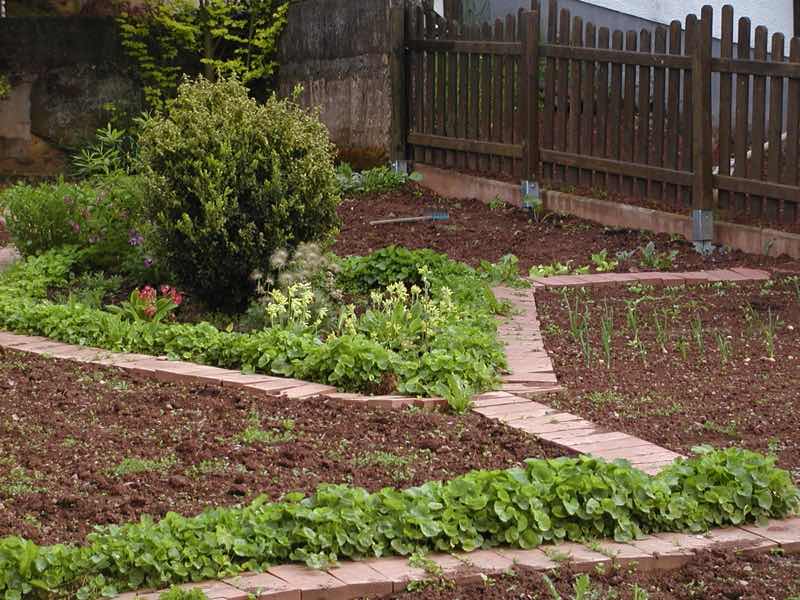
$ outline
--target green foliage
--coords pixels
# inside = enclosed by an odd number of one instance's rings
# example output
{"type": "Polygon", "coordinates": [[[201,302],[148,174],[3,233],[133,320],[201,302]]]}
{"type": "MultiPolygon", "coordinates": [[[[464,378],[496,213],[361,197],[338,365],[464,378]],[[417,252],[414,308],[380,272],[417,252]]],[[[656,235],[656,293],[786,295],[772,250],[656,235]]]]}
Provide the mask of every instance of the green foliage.
{"type": "Polygon", "coordinates": [[[422,180],[422,175],[416,172],[410,174],[394,171],[391,167],[385,166],[377,167],[360,172],[354,171],[348,163],[340,163],[336,170],[337,178],[342,194],[346,196],[386,192],[400,188],[410,182],[418,182],[422,180]]]}
{"type": "MultiPolygon", "coordinates": [[[[573,584],[573,595],[570,600],[615,600],[618,596],[613,591],[606,593],[599,587],[592,586],[589,575],[584,573],[578,576],[573,584]]],[[[551,579],[547,575],[543,575],[544,581],[553,600],[567,600],[557,590],[551,579]]],[[[648,600],[648,595],[646,591],[634,584],[632,591],[632,600],[648,600]]]]}
{"type": "Polygon", "coordinates": [[[292,250],[302,242],[331,239],[337,224],[336,208],[339,198],[332,158],[334,151],[326,129],[315,115],[307,112],[292,101],[271,97],[263,106],[250,99],[243,84],[231,79],[216,83],[200,80],[181,84],[177,98],[165,114],[144,120],[140,140],[140,153],[146,185],[146,206],[155,229],[153,241],[159,257],[175,274],[182,286],[195,292],[212,307],[241,307],[254,293],[255,283],[250,276],[256,271],[269,271],[269,259],[278,248],[292,250]]]}
{"type": "Polygon", "coordinates": [[[192,589],[185,589],[175,586],[159,595],[159,600],[207,600],[208,596],[200,589],[196,588],[192,589]]]}
{"type": "Polygon", "coordinates": [[[678,251],[674,250],[662,253],[657,251],[655,243],[651,241],[646,245],[639,248],[641,254],[640,267],[658,270],[667,270],[673,267],[678,251]]]}
{"type": "Polygon", "coordinates": [[[6,218],[6,227],[14,243],[23,256],[31,256],[66,246],[73,246],[80,249],[80,268],[112,272],[127,271],[140,264],[143,258],[139,234],[135,229],[142,222],[143,202],[140,179],[133,177],[116,176],[92,182],[70,183],[63,181],[33,185],[21,183],[4,191],[0,199],[6,218]]]}
{"type": "Polygon", "coordinates": [[[196,3],[185,0],[146,0],[143,10],[123,13],[119,18],[123,46],[128,56],[137,66],[138,74],[144,85],[145,100],[150,107],[157,110],[163,109],[167,100],[174,96],[183,72],[196,74],[202,70],[208,80],[218,75],[235,76],[245,84],[256,85],[272,75],[277,65],[274,59],[279,35],[285,26],[288,3],[277,0],[206,0],[196,3]]]}
{"type": "Polygon", "coordinates": [[[593,253],[591,256],[591,260],[597,272],[603,273],[612,271],[618,267],[619,261],[608,257],[608,253],[607,249],[604,249],[597,253],[593,253]]]}
{"type": "Polygon", "coordinates": [[[123,130],[114,128],[110,122],[105,128],[101,128],[96,131],[96,138],[94,142],[72,157],[72,164],[73,170],[77,176],[82,178],[101,177],[130,173],[131,169],[132,153],[130,146],[133,138],[123,130]]]}
{"type": "MultiPolygon", "coordinates": [[[[357,316],[354,305],[345,307],[329,329],[322,329],[327,321],[321,312],[312,312],[314,297],[310,285],[297,283],[284,292],[273,289],[263,310],[270,327],[249,333],[222,331],[207,323],[179,324],[153,321],[154,314],[143,314],[147,319],[128,314],[137,307],[125,306],[103,311],[79,304],[63,305],[40,302],[50,288],[66,286],[75,257],[54,254],[22,262],[0,278],[0,327],[22,332],[40,334],[66,342],[117,350],[169,356],[204,364],[269,373],[332,384],[349,391],[373,392],[396,391],[412,395],[440,396],[452,400],[455,410],[465,410],[473,393],[494,388],[499,370],[505,366],[505,356],[496,336],[496,312],[501,308],[480,275],[470,268],[433,253],[419,252],[434,268],[423,265],[420,286],[397,283],[381,292],[374,290],[367,297],[363,313],[357,316]]],[[[348,259],[347,278],[354,285],[361,282],[362,269],[358,261],[370,264],[371,257],[348,259]]]]}
{"type": "Polygon", "coordinates": [[[492,285],[502,284],[514,287],[525,287],[530,284],[521,278],[519,270],[519,259],[513,254],[508,254],[501,257],[499,261],[494,264],[484,260],[481,261],[478,269],[492,285]]]}
{"type": "Polygon", "coordinates": [[[11,85],[6,75],[0,73],[0,101],[5,100],[10,96],[11,89],[11,85]]]}
{"type": "Polygon", "coordinates": [[[294,493],[275,503],[262,496],[246,507],[216,508],[190,518],[171,513],[157,523],[145,516],[137,523],[96,528],[83,547],[57,545],[44,547],[14,536],[0,540],[0,591],[5,598],[90,597],[144,587],[163,587],[173,583],[221,578],[283,562],[300,561],[319,568],[339,559],[414,553],[468,551],[500,545],[527,548],[561,540],[584,541],[607,536],[625,542],[645,533],[684,530],[698,533],[714,527],[786,517],[798,509],[798,493],[788,472],[775,468],[773,459],[736,448],[717,451],[704,450],[698,457],[680,460],[653,478],[621,461],[610,463],[589,457],[530,460],[522,467],[501,471],[475,471],[447,482],[433,482],[403,491],[387,488],[374,493],[343,485],[322,485],[310,498],[294,493]]]}
{"type": "Polygon", "coordinates": [[[143,290],[135,289],[131,293],[128,301],[123,301],[120,305],[108,306],[109,311],[119,316],[124,320],[160,323],[172,317],[175,310],[180,305],[181,297],[179,293],[165,285],[161,295],[153,288],[146,286],[143,290]]]}
{"type": "Polygon", "coordinates": [[[564,263],[556,261],[549,265],[543,264],[532,266],[529,272],[529,277],[548,277],[564,275],[577,275],[584,274],[589,272],[589,266],[584,266],[573,268],[571,260],[564,263]]]}

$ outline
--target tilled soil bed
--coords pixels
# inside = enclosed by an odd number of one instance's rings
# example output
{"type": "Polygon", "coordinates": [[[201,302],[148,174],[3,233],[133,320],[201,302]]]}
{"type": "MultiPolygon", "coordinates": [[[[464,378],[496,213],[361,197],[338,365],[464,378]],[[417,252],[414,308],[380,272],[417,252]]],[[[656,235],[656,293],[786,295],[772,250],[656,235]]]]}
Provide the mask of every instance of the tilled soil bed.
{"type": "MultiPolygon", "coordinates": [[[[649,600],[795,600],[800,592],[800,557],[763,554],[759,555],[746,555],[729,552],[713,551],[699,554],[690,563],[678,570],[663,572],[639,572],[623,569],[601,574],[594,571],[590,576],[594,593],[584,597],[595,599],[635,600],[634,584],[646,593],[649,600]]],[[[541,573],[520,569],[513,575],[490,578],[484,583],[453,587],[444,582],[433,582],[422,590],[394,595],[395,600],[509,600],[555,600],[541,573]]],[[[547,575],[563,599],[575,597],[574,586],[576,574],[567,565],[547,575]]]]}
{"type": "MultiPolygon", "coordinates": [[[[767,267],[780,265],[800,269],[798,261],[750,255],[737,251],[715,254],[708,258],[701,257],[689,243],[663,235],[608,228],[578,218],[550,215],[541,222],[533,221],[527,211],[501,203],[491,206],[477,200],[450,200],[441,198],[421,186],[409,185],[402,189],[380,194],[372,194],[344,200],[338,210],[342,223],[341,232],[333,249],[339,255],[363,255],[392,244],[413,248],[429,248],[448,254],[451,258],[476,266],[483,260],[494,262],[510,252],[519,258],[519,264],[525,273],[534,265],[572,261],[573,268],[592,264],[591,255],[605,249],[610,259],[620,251],[635,251],[653,240],[661,253],[677,250],[678,254],[670,270],[691,270],[723,268],[733,266],[767,267]],[[423,216],[434,211],[448,212],[448,221],[370,225],[371,221],[400,217],[423,216]]],[[[638,253],[618,266],[617,271],[643,270],[638,253]]]]}
{"type": "Polygon", "coordinates": [[[0,349],[0,536],[20,535],[41,543],[79,541],[96,525],[127,522],[148,514],[159,517],[172,510],[190,516],[210,506],[242,504],[263,493],[274,499],[289,491],[312,492],[320,483],[347,483],[373,490],[388,486],[407,488],[431,480],[448,479],[473,469],[511,467],[530,457],[555,457],[564,452],[504,425],[471,415],[461,417],[415,411],[389,411],[342,405],[319,399],[293,401],[252,396],[245,391],[209,386],[185,386],[158,383],[122,372],[0,349]]]}
{"type": "Polygon", "coordinates": [[[657,289],[648,286],[610,287],[536,292],[546,347],[551,354],[559,382],[568,390],[541,400],[614,430],[621,430],[682,453],[689,453],[695,445],[740,446],[777,455],[779,466],[792,470],[796,479],[800,479],[800,284],[796,277],[760,283],[722,284],[657,289]],[[608,352],[603,343],[603,320],[614,323],[608,352]]]}

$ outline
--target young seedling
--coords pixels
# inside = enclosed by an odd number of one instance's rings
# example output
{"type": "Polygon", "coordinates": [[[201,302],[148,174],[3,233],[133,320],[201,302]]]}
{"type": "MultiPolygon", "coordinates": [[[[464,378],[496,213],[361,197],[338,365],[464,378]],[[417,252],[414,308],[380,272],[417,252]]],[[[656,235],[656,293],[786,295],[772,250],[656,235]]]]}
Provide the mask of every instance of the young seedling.
{"type": "Polygon", "coordinates": [[[715,334],[714,334],[717,345],[718,350],[723,364],[727,364],[730,358],[731,354],[731,343],[729,338],[723,333],[719,331],[715,331],[715,334]]]}
{"type": "Polygon", "coordinates": [[[771,309],[768,309],[768,313],[767,320],[764,324],[763,331],[764,338],[767,355],[770,360],[774,360],[775,356],[775,341],[777,334],[778,320],[772,313],[771,309]]]}
{"type": "Polygon", "coordinates": [[[680,337],[676,342],[676,347],[682,358],[684,362],[688,360],[688,355],[689,343],[684,337],[680,337]]]}
{"type": "Polygon", "coordinates": [[[610,369],[612,365],[612,352],[614,329],[614,315],[613,310],[606,303],[601,318],[601,340],[607,368],[610,369]]]}
{"type": "Polygon", "coordinates": [[[666,321],[667,319],[666,314],[663,320],[660,319],[657,310],[653,315],[655,331],[656,335],[656,340],[663,353],[667,353],[666,346],[666,321]]]}
{"type": "Polygon", "coordinates": [[[602,251],[591,255],[591,260],[595,267],[596,271],[601,273],[613,271],[618,265],[620,263],[616,260],[609,258],[607,249],[603,249],[602,251]]]}
{"type": "Polygon", "coordinates": [[[704,354],[704,333],[702,320],[698,314],[695,315],[691,322],[692,337],[694,341],[699,353],[704,354]]]}

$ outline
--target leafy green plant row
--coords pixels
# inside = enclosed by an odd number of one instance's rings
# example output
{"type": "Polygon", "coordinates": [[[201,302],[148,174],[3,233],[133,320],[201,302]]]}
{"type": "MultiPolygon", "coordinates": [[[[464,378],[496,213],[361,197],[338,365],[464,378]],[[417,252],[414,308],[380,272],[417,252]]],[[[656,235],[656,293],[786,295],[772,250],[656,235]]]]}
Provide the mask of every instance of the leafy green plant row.
{"type": "Polygon", "coordinates": [[[318,568],[337,560],[431,551],[466,551],[500,545],[528,548],[561,540],[582,541],[606,536],[623,542],[651,532],[676,531],[704,532],[709,528],[784,517],[798,510],[798,494],[789,473],[775,467],[773,459],[740,449],[714,450],[700,447],[697,457],[679,460],[654,478],[621,461],[609,463],[590,457],[527,460],[524,466],[502,471],[476,471],[447,482],[432,482],[402,491],[390,488],[373,493],[343,485],[323,485],[310,498],[296,492],[275,503],[262,496],[246,507],[211,509],[190,519],[171,512],[158,523],[144,516],[138,523],[97,528],[82,547],[63,545],[41,546],[15,536],[0,540],[0,591],[5,599],[111,596],[123,590],[223,577],[293,560],[318,568]]]}

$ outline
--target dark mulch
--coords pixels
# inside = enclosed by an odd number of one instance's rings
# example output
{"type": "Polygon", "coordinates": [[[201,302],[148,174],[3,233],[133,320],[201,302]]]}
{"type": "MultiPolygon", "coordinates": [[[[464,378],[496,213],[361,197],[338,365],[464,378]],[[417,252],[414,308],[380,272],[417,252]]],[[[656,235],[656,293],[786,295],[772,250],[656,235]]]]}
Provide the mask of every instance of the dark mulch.
{"type": "MultiPolygon", "coordinates": [[[[706,259],[695,252],[689,242],[673,240],[670,236],[607,228],[578,218],[550,216],[542,223],[533,222],[525,210],[505,205],[493,208],[478,200],[450,200],[441,198],[420,186],[408,186],[403,189],[381,194],[373,194],[345,200],[338,209],[342,222],[342,230],[333,249],[339,255],[363,255],[392,244],[413,248],[431,248],[474,266],[484,259],[493,262],[512,252],[520,259],[520,267],[526,272],[533,265],[573,260],[573,267],[591,264],[591,255],[605,249],[610,257],[623,250],[632,251],[654,240],[660,252],[678,249],[679,255],[673,266],[673,270],[689,270],[721,268],[732,266],[773,266],[790,262],[787,258],[779,259],[750,255],[737,251],[714,255],[706,259]],[[449,213],[449,221],[439,222],[369,225],[370,221],[398,217],[421,216],[433,210],[443,210],[449,213]]],[[[638,257],[631,262],[621,265],[619,270],[638,270],[638,257]]]]}
{"type": "MultiPolygon", "coordinates": [[[[638,585],[650,600],[791,600],[800,594],[800,557],[763,554],[754,556],[718,551],[700,553],[691,563],[678,570],[663,572],[638,572],[626,570],[617,570],[606,573],[591,573],[590,578],[596,593],[587,598],[629,600],[634,598],[634,585],[638,585]]],[[[541,573],[520,569],[515,574],[491,578],[484,583],[455,587],[450,586],[445,582],[433,582],[421,591],[398,594],[392,598],[407,600],[463,600],[478,599],[555,600],[541,573]]],[[[577,575],[566,565],[556,571],[547,574],[563,599],[574,598],[573,584],[577,575]]]]}
{"type": "Polygon", "coordinates": [[[473,469],[511,467],[530,457],[555,457],[564,452],[522,433],[474,415],[458,416],[407,411],[387,411],[340,405],[318,399],[302,401],[257,398],[247,393],[213,386],[182,386],[157,383],[122,372],[0,350],[0,537],[14,533],[44,543],[81,540],[95,524],[129,522],[144,514],[161,516],[170,510],[191,516],[210,506],[241,504],[263,493],[276,499],[288,491],[312,492],[320,483],[348,483],[374,490],[387,486],[408,487],[431,480],[448,479],[473,469]],[[270,432],[273,439],[254,441],[258,429],[270,432]],[[125,473],[138,465],[146,471],[125,473]],[[130,459],[152,461],[143,466],[130,459]]]}
{"type": "Polygon", "coordinates": [[[787,278],[764,284],[717,284],[699,287],[640,289],[609,287],[569,292],[569,304],[581,314],[590,309],[588,333],[592,356],[587,367],[582,345],[574,341],[563,291],[536,292],[547,350],[551,353],[558,378],[568,391],[543,400],[614,430],[622,430],[684,454],[697,444],[738,445],[764,452],[776,452],[781,466],[790,469],[800,478],[800,280],[787,278]],[[601,342],[601,316],[607,307],[614,315],[614,336],[610,369],[601,342]],[[628,306],[638,302],[637,315],[640,345],[636,343],[635,328],[627,322],[628,306]],[[775,324],[774,354],[771,358],[768,346],[770,318],[775,324]],[[700,328],[691,324],[702,322],[702,346],[695,339],[700,328]]]}

